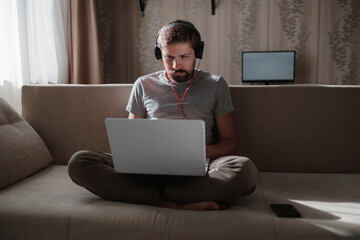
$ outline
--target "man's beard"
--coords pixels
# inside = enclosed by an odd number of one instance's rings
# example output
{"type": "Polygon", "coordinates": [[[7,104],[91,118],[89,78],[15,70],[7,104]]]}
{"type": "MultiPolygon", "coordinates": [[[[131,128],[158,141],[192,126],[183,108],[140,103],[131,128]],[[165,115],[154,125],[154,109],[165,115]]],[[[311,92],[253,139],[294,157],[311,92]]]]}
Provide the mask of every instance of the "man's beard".
{"type": "Polygon", "coordinates": [[[169,73],[170,78],[177,82],[185,82],[187,81],[192,77],[194,70],[191,72],[187,72],[187,71],[183,69],[178,69],[180,70],[171,70],[169,73]],[[186,73],[183,75],[174,75],[177,73],[186,73]]]}

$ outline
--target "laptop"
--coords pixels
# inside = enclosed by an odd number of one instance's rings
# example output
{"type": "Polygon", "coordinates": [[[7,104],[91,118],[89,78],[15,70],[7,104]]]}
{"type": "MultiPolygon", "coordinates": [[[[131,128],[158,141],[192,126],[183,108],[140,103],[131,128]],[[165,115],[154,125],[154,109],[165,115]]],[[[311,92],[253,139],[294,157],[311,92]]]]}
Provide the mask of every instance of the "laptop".
{"type": "Polygon", "coordinates": [[[155,119],[157,120],[141,119],[107,118],[105,122],[109,141],[115,169],[115,171],[120,173],[143,174],[166,175],[195,176],[204,176],[207,171],[206,149],[205,136],[205,122],[201,120],[155,119]]]}

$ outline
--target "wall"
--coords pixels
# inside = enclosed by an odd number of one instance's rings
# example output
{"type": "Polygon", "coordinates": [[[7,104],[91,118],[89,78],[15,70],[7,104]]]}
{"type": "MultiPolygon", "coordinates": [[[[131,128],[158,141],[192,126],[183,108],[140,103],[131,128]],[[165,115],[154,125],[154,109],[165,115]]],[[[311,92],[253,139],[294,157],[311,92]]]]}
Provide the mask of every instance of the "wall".
{"type": "Polygon", "coordinates": [[[296,83],[337,84],[360,84],[360,0],[216,0],[216,6],[215,15],[211,15],[211,0],[145,0],[145,16],[141,18],[139,1],[116,0],[97,0],[99,34],[103,64],[103,77],[105,83],[118,82],[134,82],[138,76],[162,69],[161,63],[156,62],[153,51],[156,35],[159,29],[170,20],[183,19],[193,22],[200,32],[205,43],[205,51],[203,60],[200,68],[225,77],[229,84],[241,84],[241,52],[247,50],[297,50],[296,69],[296,83]]]}

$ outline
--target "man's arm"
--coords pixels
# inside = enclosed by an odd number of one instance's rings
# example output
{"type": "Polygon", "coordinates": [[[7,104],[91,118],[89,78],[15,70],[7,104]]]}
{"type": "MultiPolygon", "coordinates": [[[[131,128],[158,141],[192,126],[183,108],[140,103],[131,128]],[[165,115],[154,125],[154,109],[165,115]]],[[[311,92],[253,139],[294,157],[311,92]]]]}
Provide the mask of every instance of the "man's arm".
{"type": "Polygon", "coordinates": [[[219,135],[220,140],[217,144],[211,145],[207,145],[206,150],[206,156],[209,158],[214,159],[225,156],[236,154],[237,151],[238,139],[236,132],[233,114],[234,113],[230,112],[216,119],[216,123],[219,135]]]}

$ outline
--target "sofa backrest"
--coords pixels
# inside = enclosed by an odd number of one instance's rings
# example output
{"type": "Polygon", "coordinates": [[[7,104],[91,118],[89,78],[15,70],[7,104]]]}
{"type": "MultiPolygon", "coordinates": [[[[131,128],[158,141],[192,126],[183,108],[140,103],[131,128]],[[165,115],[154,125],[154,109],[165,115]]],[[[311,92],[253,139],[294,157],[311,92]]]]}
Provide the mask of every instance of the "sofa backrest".
{"type": "MultiPolygon", "coordinates": [[[[360,86],[352,86],[289,85],[275,86],[247,86],[230,86],[235,112],[236,126],[239,138],[239,154],[251,158],[261,171],[288,172],[360,173],[360,86]]],[[[28,85],[22,87],[22,110],[23,116],[33,127],[43,139],[54,159],[54,164],[66,164],[73,153],[85,149],[110,152],[104,122],[105,117],[115,117],[126,118],[128,114],[125,109],[132,86],[131,84],[113,84],[111,85],[28,85]]]]}
{"type": "Polygon", "coordinates": [[[67,164],[71,156],[79,150],[95,150],[109,152],[110,148],[108,142],[105,126],[105,118],[112,117],[127,118],[128,114],[125,109],[133,85],[125,84],[127,85],[28,85],[22,87],[22,115],[33,127],[43,139],[54,159],[53,164],[67,164]]]}
{"type": "Polygon", "coordinates": [[[360,172],[360,87],[350,86],[293,85],[284,86],[251,86],[231,87],[232,98],[236,108],[235,115],[238,134],[240,138],[239,149],[239,154],[247,156],[255,161],[262,171],[291,172],[310,172],[339,173],[360,172]]]}

